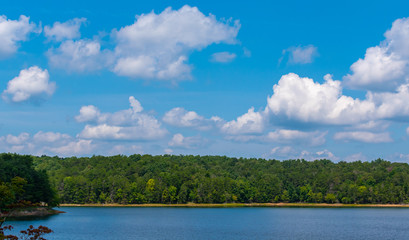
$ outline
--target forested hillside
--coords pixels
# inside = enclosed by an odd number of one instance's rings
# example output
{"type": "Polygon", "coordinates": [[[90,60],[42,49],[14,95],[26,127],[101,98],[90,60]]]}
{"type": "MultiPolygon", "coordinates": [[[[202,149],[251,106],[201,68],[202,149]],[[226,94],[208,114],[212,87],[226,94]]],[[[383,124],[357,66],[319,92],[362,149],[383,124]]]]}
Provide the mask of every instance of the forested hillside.
{"type": "Polygon", "coordinates": [[[35,170],[33,164],[33,157],[28,155],[6,154],[0,154],[0,211],[10,205],[21,203],[23,200],[25,204],[34,203],[45,203],[51,206],[58,204],[55,192],[51,187],[49,181],[48,176],[45,170],[35,170]]]}
{"type": "Polygon", "coordinates": [[[371,162],[344,162],[334,163],[329,160],[318,160],[310,162],[303,160],[293,160],[279,161],[275,160],[231,158],[220,156],[180,156],[166,155],[162,156],[140,155],[123,156],[119,155],[110,157],[96,156],[85,158],[34,157],[34,162],[37,169],[46,170],[50,177],[51,183],[57,191],[62,203],[185,203],[189,202],[200,203],[214,203],[237,202],[244,203],[289,202],[368,203],[409,203],[409,165],[405,163],[393,163],[379,159],[371,162]]]}

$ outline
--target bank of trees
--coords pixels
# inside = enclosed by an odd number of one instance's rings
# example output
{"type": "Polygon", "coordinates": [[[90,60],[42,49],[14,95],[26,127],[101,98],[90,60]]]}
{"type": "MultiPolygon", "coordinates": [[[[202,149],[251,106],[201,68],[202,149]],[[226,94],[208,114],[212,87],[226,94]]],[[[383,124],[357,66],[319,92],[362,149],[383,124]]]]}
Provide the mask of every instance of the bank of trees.
{"type": "Polygon", "coordinates": [[[232,202],[249,203],[256,202],[263,203],[267,202],[354,203],[409,203],[409,165],[405,163],[393,163],[379,159],[371,162],[344,162],[334,163],[329,160],[318,160],[314,161],[296,160],[279,161],[275,160],[232,158],[221,156],[182,156],[166,155],[160,156],[140,155],[123,156],[119,155],[110,157],[96,156],[88,158],[64,158],[43,156],[34,158],[35,168],[48,172],[52,186],[56,189],[62,203],[121,203],[125,204],[140,203],[221,203],[232,202]]]}
{"type": "Polygon", "coordinates": [[[49,181],[48,176],[45,170],[35,170],[33,164],[33,157],[28,155],[6,154],[0,154],[0,212],[7,210],[8,206],[38,204],[48,204],[49,206],[53,206],[57,204],[58,200],[55,192],[52,188],[49,181]]]}

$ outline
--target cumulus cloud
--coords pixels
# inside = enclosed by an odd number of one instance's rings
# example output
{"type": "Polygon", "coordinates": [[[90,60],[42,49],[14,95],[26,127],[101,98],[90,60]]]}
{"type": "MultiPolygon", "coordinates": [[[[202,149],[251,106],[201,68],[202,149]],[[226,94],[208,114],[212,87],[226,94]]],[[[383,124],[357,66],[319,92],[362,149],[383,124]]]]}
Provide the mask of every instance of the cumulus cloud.
{"type": "Polygon", "coordinates": [[[30,33],[39,31],[36,28],[36,24],[29,21],[29,17],[23,16],[22,14],[18,20],[13,20],[7,19],[7,17],[1,14],[0,19],[0,58],[8,57],[16,52],[19,47],[19,42],[26,41],[30,33]]]}
{"type": "Polygon", "coordinates": [[[6,143],[12,145],[19,145],[23,144],[29,139],[30,135],[28,133],[24,132],[16,136],[9,134],[5,137],[2,138],[3,141],[4,139],[6,143]]]}
{"type": "Polygon", "coordinates": [[[33,140],[36,142],[42,142],[51,143],[63,140],[68,140],[72,137],[67,134],[64,134],[56,132],[47,132],[39,131],[33,136],[33,140]]]}
{"type": "Polygon", "coordinates": [[[233,45],[237,42],[236,37],[240,28],[239,22],[230,20],[225,21],[219,20],[213,15],[206,16],[195,7],[185,6],[178,10],[168,8],[157,15],[153,12],[136,16],[136,21],[132,24],[112,31],[110,36],[115,50],[103,49],[97,36],[92,39],[78,39],[80,35],[79,28],[86,20],[85,18],[76,18],[63,23],[57,22],[52,26],[46,26],[44,31],[46,36],[57,41],[62,41],[58,47],[49,49],[46,55],[51,66],[71,72],[89,72],[104,69],[108,69],[121,76],[136,78],[164,80],[171,80],[173,84],[180,80],[191,79],[190,74],[192,67],[188,62],[188,58],[191,52],[202,49],[212,44],[224,43],[233,45]]]}
{"type": "Polygon", "coordinates": [[[51,147],[47,148],[47,150],[58,154],[62,156],[76,156],[81,155],[88,154],[92,153],[95,147],[93,144],[92,140],[89,140],[79,139],[70,142],[62,146],[56,147],[51,147]]]}
{"type": "Polygon", "coordinates": [[[81,39],[76,41],[72,40],[67,40],[61,43],[58,48],[50,48],[46,54],[48,58],[50,65],[56,68],[64,69],[69,72],[90,72],[103,69],[103,68],[107,67],[112,60],[112,55],[110,51],[106,50],[101,50],[101,43],[97,40],[93,40],[81,39]]]}
{"type": "Polygon", "coordinates": [[[389,92],[375,93],[369,92],[367,95],[367,99],[377,105],[377,113],[376,117],[380,119],[388,119],[409,118],[409,105],[407,104],[409,100],[409,84],[404,84],[399,87],[396,92],[389,92]]]}
{"type": "Polygon", "coordinates": [[[215,62],[226,63],[233,61],[236,57],[236,55],[235,53],[225,52],[219,52],[212,54],[211,61],[215,62]]]}
{"type": "Polygon", "coordinates": [[[165,130],[160,128],[160,124],[155,121],[153,122],[146,123],[136,126],[116,126],[105,124],[95,125],[97,126],[86,125],[85,127],[79,135],[81,138],[94,139],[120,140],[154,140],[162,137],[168,132],[165,130]]]}
{"type": "MultiPolygon", "coordinates": [[[[13,152],[23,154],[29,154],[38,156],[43,155],[73,156],[99,154],[107,154],[111,155],[116,154],[127,154],[144,153],[143,149],[141,145],[136,145],[132,142],[127,142],[121,141],[119,145],[112,141],[108,141],[89,139],[82,139],[80,136],[74,137],[64,133],[39,131],[32,136],[28,133],[24,132],[17,135],[8,134],[4,136],[0,136],[0,150],[4,152],[13,152]]],[[[195,146],[193,143],[191,146],[195,146]]]]}
{"type": "Polygon", "coordinates": [[[43,70],[36,66],[21,70],[19,75],[10,81],[8,83],[7,89],[3,91],[3,99],[7,101],[17,102],[21,102],[31,100],[36,100],[41,99],[45,97],[50,96],[54,93],[56,86],[55,82],[49,82],[49,75],[47,70],[43,70]]]}
{"type": "Polygon", "coordinates": [[[80,135],[80,137],[86,138],[107,139],[128,139],[130,138],[132,134],[127,130],[130,130],[129,127],[125,129],[123,127],[117,126],[111,126],[106,124],[102,124],[96,126],[86,125],[84,129],[82,131],[80,135]]]}
{"type": "Polygon", "coordinates": [[[68,156],[88,154],[92,153],[95,147],[91,140],[73,139],[70,135],[56,132],[46,132],[40,131],[32,136],[28,133],[24,132],[17,135],[13,135],[9,134],[5,136],[0,137],[0,143],[1,151],[14,152],[22,154],[31,154],[35,155],[52,154],[56,154],[64,156],[68,156]]]}
{"type": "Polygon", "coordinates": [[[209,119],[207,119],[193,111],[188,111],[180,107],[176,107],[165,113],[162,120],[166,123],[173,126],[182,127],[192,128],[200,130],[209,130],[224,121],[223,120],[215,116],[209,119]]]}
{"type": "Polygon", "coordinates": [[[376,133],[361,131],[357,131],[353,132],[338,132],[334,135],[334,139],[337,140],[343,140],[347,141],[350,140],[368,143],[380,143],[391,142],[393,141],[390,136],[389,132],[376,133]]]}
{"type": "Polygon", "coordinates": [[[344,79],[346,85],[354,89],[362,89],[381,90],[386,88],[389,90],[394,90],[399,83],[397,80],[402,80],[405,73],[406,61],[401,60],[399,56],[393,53],[388,53],[387,49],[379,47],[368,48],[364,59],[360,59],[351,66],[352,74],[348,74],[344,79]]]}
{"type": "Polygon", "coordinates": [[[75,18],[73,19],[72,19],[62,23],[57,21],[52,25],[54,26],[45,26],[44,29],[44,35],[50,40],[60,41],[68,39],[75,39],[80,37],[81,35],[79,30],[81,25],[86,22],[86,18],[75,18]]]}
{"type": "Polygon", "coordinates": [[[201,147],[202,147],[207,144],[207,140],[202,138],[198,136],[188,137],[184,137],[182,134],[178,133],[172,137],[171,141],[169,141],[168,145],[172,147],[190,149],[195,149],[201,147]]]}
{"type": "Polygon", "coordinates": [[[339,125],[351,125],[361,129],[384,125],[380,120],[388,120],[409,119],[409,114],[409,84],[403,84],[394,92],[367,92],[365,99],[362,100],[343,95],[340,81],[333,80],[329,74],[324,77],[325,81],[322,85],[308,78],[302,78],[293,73],[282,76],[278,84],[273,86],[274,91],[273,95],[268,98],[266,111],[273,116],[275,120],[289,120],[308,123],[313,123],[339,125]]]}
{"type": "Polygon", "coordinates": [[[312,146],[316,146],[321,145],[325,143],[325,136],[326,136],[328,132],[312,131],[314,132],[305,132],[297,130],[280,129],[273,132],[269,132],[267,135],[267,139],[275,142],[284,143],[302,143],[307,144],[312,146]]]}
{"type": "Polygon", "coordinates": [[[138,100],[137,101],[132,95],[129,100],[131,108],[112,113],[101,113],[99,109],[92,105],[81,107],[79,115],[74,118],[79,122],[84,122],[95,123],[93,124],[87,124],[78,136],[82,138],[91,139],[131,140],[152,140],[161,138],[168,133],[166,129],[162,128],[161,123],[153,116],[143,112],[143,108],[138,100]]]}
{"type": "Polygon", "coordinates": [[[330,151],[326,149],[319,151],[312,152],[304,150],[301,151],[297,150],[290,146],[284,146],[282,147],[275,147],[267,154],[265,154],[265,157],[281,159],[303,159],[309,161],[311,161],[319,159],[328,159],[333,161],[337,161],[340,159],[330,151]]]}
{"type": "Polygon", "coordinates": [[[97,121],[101,114],[99,109],[96,106],[90,105],[86,106],[82,106],[80,110],[80,114],[76,116],[75,117],[76,121],[79,122],[92,122],[97,121]]]}
{"type": "Polygon", "coordinates": [[[400,19],[397,19],[392,25],[391,29],[384,34],[386,38],[379,46],[368,48],[364,58],[359,60],[350,66],[352,73],[347,75],[344,77],[345,85],[354,89],[361,89],[377,91],[394,91],[398,86],[409,82],[408,76],[409,72],[409,18],[404,18],[400,19]]]}
{"type": "Polygon", "coordinates": [[[273,87],[274,93],[271,97],[268,97],[267,111],[275,115],[282,116],[288,119],[298,121],[315,123],[336,124],[342,125],[347,124],[354,124],[366,121],[372,119],[375,113],[375,104],[371,101],[355,99],[348,96],[342,95],[342,91],[341,82],[332,79],[329,74],[324,77],[325,81],[323,84],[317,83],[309,78],[300,78],[297,74],[291,73],[281,77],[278,83],[273,87]]]}
{"type": "Polygon", "coordinates": [[[265,124],[265,119],[262,114],[262,113],[254,111],[254,107],[253,107],[248,110],[248,112],[239,117],[235,120],[230,121],[221,126],[221,131],[224,133],[232,135],[246,134],[261,133],[263,132],[265,124]]]}
{"type": "Polygon", "coordinates": [[[214,43],[222,43],[232,44],[236,43],[236,37],[241,25],[236,21],[233,22],[229,21],[224,22],[218,21],[214,15],[207,16],[202,13],[195,7],[191,7],[187,5],[178,10],[174,10],[169,7],[159,14],[153,12],[137,16],[135,22],[131,25],[126,26],[112,32],[112,36],[117,44],[115,48],[115,54],[117,58],[113,70],[117,75],[139,78],[183,80],[190,77],[191,66],[187,62],[189,53],[195,50],[200,50],[214,43]]]}
{"type": "Polygon", "coordinates": [[[289,54],[289,58],[288,62],[290,63],[297,64],[303,64],[312,63],[314,59],[318,54],[317,47],[316,47],[312,45],[306,45],[308,46],[303,46],[291,47],[287,49],[283,50],[283,57],[278,61],[281,62],[283,58],[287,53],[289,54]]]}

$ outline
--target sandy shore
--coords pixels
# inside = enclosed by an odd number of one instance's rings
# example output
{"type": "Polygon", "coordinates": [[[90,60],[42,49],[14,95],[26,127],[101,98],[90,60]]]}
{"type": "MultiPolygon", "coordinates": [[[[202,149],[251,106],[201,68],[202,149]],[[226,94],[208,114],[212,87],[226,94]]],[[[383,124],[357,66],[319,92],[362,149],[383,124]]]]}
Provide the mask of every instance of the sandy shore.
{"type": "Polygon", "coordinates": [[[236,203],[214,204],[206,204],[190,203],[185,204],[60,204],[61,207],[176,207],[209,208],[222,208],[245,207],[300,207],[323,208],[409,208],[409,204],[343,204],[337,203],[333,204],[321,203],[236,203]]]}

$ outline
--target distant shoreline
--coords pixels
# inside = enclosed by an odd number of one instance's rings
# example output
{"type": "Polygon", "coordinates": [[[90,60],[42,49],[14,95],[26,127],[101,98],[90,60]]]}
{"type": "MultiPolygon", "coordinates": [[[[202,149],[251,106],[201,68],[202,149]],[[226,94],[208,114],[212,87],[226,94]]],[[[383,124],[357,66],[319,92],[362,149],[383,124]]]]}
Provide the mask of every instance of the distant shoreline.
{"type": "Polygon", "coordinates": [[[110,204],[60,204],[61,207],[169,207],[192,208],[225,208],[248,207],[288,207],[311,208],[409,208],[409,204],[344,204],[336,203],[332,204],[324,203],[235,203],[213,204],[201,203],[173,204],[119,204],[114,203],[110,204]]]}

